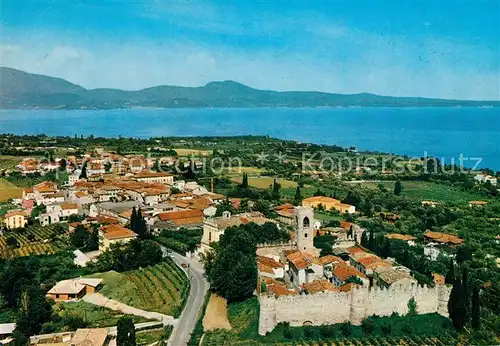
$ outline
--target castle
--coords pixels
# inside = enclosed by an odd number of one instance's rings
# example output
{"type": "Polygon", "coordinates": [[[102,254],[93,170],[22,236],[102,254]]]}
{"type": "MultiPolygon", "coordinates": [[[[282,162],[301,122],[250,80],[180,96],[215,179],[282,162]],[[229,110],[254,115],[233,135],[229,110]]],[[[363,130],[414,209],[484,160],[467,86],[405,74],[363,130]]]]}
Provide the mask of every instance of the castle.
{"type": "Polygon", "coordinates": [[[394,312],[403,315],[408,313],[408,302],[412,297],[416,301],[418,314],[435,313],[448,317],[447,304],[452,287],[445,285],[437,285],[433,288],[414,284],[405,286],[392,286],[386,290],[376,287],[354,287],[350,292],[325,292],[310,294],[274,296],[266,294],[259,295],[260,306],[259,327],[259,334],[264,335],[274,329],[278,323],[287,322],[292,326],[334,324],[348,321],[355,325],[360,325],[364,319],[372,315],[389,316],[394,312]]]}
{"type": "MultiPolygon", "coordinates": [[[[281,278],[276,275],[283,272],[278,270],[266,272],[259,271],[259,275],[268,286],[261,291],[258,287],[260,305],[259,334],[264,335],[274,329],[279,323],[287,322],[292,326],[334,324],[348,321],[355,325],[360,325],[364,319],[372,315],[389,316],[395,312],[402,315],[409,313],[408,302],[413,298],[416,303],[417,314],[436,313],[448,317],[447,304],[451,290],[448,285],[437,285],[433,288],[418,285],[414,279],[405,277],[391,282],[386,287],[377,287],[379,281],[375,279],[377,268],[390,267],[386,270],[397,271],[389,263],[372,254],[365,253],[369,261],[364,262],[360,253],[351,253],[350,261],[346,262],[335,256],[318,257],[318,251],[313,244],[313,220],[314,214],[312,208],[296,207],[294,215],[296,227],[295,242],[278,244],[274,250],[280,249],[280,263],[268,261],[267,265],[283,266],[286,274],[281,278]],[[335,273],[336,268],[357,273],[364,283],[363,285],[348,283],[335,273]],[[375,285],[370,287],[368,279],[375,285]]],[[[271,244],[264,244],[257,249],[258,255],[277,259],[276,252],[273,253],[271,244]]],[[[267,263],[261,263],[263,270],[267,263]]]]}

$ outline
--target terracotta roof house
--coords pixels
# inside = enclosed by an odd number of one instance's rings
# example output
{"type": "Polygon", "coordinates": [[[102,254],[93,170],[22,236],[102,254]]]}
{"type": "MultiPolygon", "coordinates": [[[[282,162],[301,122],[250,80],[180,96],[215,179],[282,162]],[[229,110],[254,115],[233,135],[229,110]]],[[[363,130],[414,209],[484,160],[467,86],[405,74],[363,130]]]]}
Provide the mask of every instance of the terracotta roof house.
{"type": "Polygon", "coordinates": [[[304,291],[308,294],[313,294],[317,293],[330,291],[331,292],[338,292],[339,290],[335,285],[331,283],[327,280],[313,280],[312,282],[306,283],[303,286],[304,291]]]}
{"type": "MultiPolygon", "coordinates": [[[[174,228],[187,227],[185,228],[201,227],[204,219],[202,210],[183,210],[179,211],[174,211],[157,214],[159,220],[164,223],[165,228],[174,228]]],[[[157,228],[159,224],[154,224],[153,228],[157,228]]]]}
{"type": "Polygon", "coordinates": [[[356,277],[363,281],[364,283],[368,284],[369,282],[367,279],[366,275],[354,267],[349,265],[345,263],[337,263],[333,266],[332,273],[332,282],[337,286],[341,286],[345,284],[347,279],[351,277],[356,277]]]}
{"type": "Polygon", "coordinates": [[[99,249],[101,252],[107,250],[112,244],[116,244],[118,243],[123,244],[128,242],[134,239],[138,236],[135,232],[118,224],[113,224],[106,226],[102,226],[99,231],[99,249]]]}
{"type": "Polygon", "coordinates": [[[374,268],[380,266],[389,267],[393,266],[390,263],[373,254],[365,252],[357,252],[350,255],[350,261],[351,265],[367,276],[371,276],[374,268]]]}
{"type": "Polygon", "coordinates": [[[264,256],[257,256],[257,267],[258,265],[259,276],[263,277],[280,278],[284,278],[284,269],[285,265],[282,263],[277,261],[272,258],[264,256]]]}
{"type": "Polygon", "coordinates": [[[396,267],[384,267],[380,266],[373,269],[374,282],[376,282],[378,286],[385,288],[389,287],[394,284],[416,284],[417,282],[409,273],[410,270],[404,267],[400,268],[396,267]]]}
{"type": "Polygon", "coordinates": [[[424,239],[426,243],[433,242],[437,242],[442,244],[446,244],[451,246],[454,247],[457,245],[461,244],[465,241],[464,240],[454,235],[440,232],[428,231],[424,233],[424,239]]]}

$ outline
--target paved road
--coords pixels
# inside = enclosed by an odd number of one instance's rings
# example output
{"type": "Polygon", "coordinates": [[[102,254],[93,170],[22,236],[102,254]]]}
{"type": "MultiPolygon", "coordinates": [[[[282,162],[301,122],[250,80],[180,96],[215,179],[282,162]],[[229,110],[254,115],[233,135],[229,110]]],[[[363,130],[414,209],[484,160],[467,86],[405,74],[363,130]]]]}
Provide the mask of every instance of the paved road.
{"type": "MultiPolygon", "coordinates": [[[[182,346],[187,345],[191,334],[196,324],[200,310],[202,307],[205,295],[209,285],[204,277],[204,271],[202,266],[196,261],[187,258],[176,253],[173,253],[173,260],[179,265],[182,263],[188,264],[190,267],[185,269],[181,267],[189,276],[190,282],[190,293],[183,311],[179,319],[177,319],[174,325],[174,329],[169,339],[168,344],[170,346],[182,346]]],[[[166,249],[162,247],[162,251],[166,254],[166,249]]]]}

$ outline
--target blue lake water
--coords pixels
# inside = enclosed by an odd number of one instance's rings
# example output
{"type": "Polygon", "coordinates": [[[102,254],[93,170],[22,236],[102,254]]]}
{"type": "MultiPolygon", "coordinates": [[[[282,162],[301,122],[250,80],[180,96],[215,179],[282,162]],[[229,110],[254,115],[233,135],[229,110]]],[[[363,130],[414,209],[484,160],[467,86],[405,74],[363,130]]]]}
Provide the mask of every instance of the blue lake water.
{"type": "MultiPolygon", "coordinates": [[[[500,108],[308,108],[292,109],[261,108],[257,109],[134,109],[112,110],[0,110],[0,133],[62,135],[69,136],[78,135],[142,137],[167,136],[255,135],[267,135],[283,139],[326,144],[335,144],[347,147],[354,146],[359,150],[367,150],[403,154],[416,157],[424,156],[426,151],[429,155],[443,158],[448,164],[453,157],[457,160],[461,153],[466,157],[482,158],[481,166],[500,170],[500,108]]],[[[466,162],[466,166],[471,166],[472,161],[466,162]]]]}

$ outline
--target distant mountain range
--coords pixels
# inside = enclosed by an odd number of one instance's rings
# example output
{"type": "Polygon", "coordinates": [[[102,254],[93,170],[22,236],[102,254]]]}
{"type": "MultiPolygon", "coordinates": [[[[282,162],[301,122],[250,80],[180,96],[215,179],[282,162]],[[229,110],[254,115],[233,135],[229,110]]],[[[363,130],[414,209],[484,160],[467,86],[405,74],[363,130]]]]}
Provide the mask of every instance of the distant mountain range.
{"type": "Polygon", "coordinates": [[[267,90],[258,90],[233,81],[211,82],[202,87],[157,86],[136,91],[129,91],[117,89],[86,89],[62,79],[41,75],[27,73],[23,71],[5,67],[0,67],[0,108],[9,109],[30,109],[34,108],[57,109],[103,109],[145,107],[175,108],[184,107],[202,108],[215,107],[444,107],[480,107],[500,107],[500,101],[475,101],[434,99],[415,97],[398,97],[380,96],[368,93],[352,94],[336,94],[321,92],[310,92],[296,91],[282,92],[267,90]]]}

